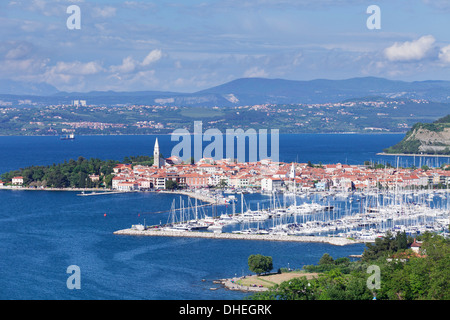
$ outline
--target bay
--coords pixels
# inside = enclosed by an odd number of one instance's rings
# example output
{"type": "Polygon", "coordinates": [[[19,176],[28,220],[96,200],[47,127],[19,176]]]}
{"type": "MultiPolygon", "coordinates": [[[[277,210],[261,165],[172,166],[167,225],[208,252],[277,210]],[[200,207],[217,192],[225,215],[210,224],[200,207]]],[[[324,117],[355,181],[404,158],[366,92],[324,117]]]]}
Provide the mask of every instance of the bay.
{"type": "MultiPolygon", "coordinates": [[[[117,236],[112,233],[137,223],[156,224],[167,222],[169,209],[173,200],[179,200],[178,195],[149,193],[123,194],[79,198],[75,192],[52,192],[46,191],[0,190],[0,292],[0,299],[141,299],[162,300],[243,299],[247,294],[222,289],[212,291],[212,280],[249,274],[247,260],[250,254],[272,255],[275,269],[288,267],[299,268],[307,264],[316,264],[325,252],[336,258],[361,253],[365,246],[361,244],[341,247],[315,243],[291,243],[256,241],[117,236]],[[68,290],[66,282],[70,275],[66,272],[69,265],[79,265],[81,273],[81,289],[68,290]]],[[[72,141],[62,141],[55,137],[0,137],[0,148],[2,155],[0,162],[0,173],[31,165],[44,165],[61,162],[78,156],[120,160],[129,155],[152,155],[154,140],[158,137],[163,155],[168,155],[176,142],[170,142],[170,136],[81,136],[72,141]]],[[[359,164],[364,161],[377,158],[376,153],[402,139],[402,135],[350,135],[280,135],[280,160],[286,161],[359,164]]],[[[264,201],[264,195],[252,194],[252,201],[264,201]]]]}
{"type": "MultiPolygon", "coordinates": [[[[54,136],[0,136],[0,150],[2,154],[0,162],[0,173],[33,165],[50,165],[79,157],[90,158],[110,159],[122,161],[125,156],[148,155],[153,155],[153,149],[156,138],[158,138],[162,156],[170,157],[172,149],[178,142],[171,140],[171,135],[143,135],[133,136],[121,135],[111,136],[77,136],[75,140],[62,140],[54,136]]],[[[279,143],[279,155],[280,161],[289,162],[294,161],[299,162],[328,163],[361,164],[365,161],[395,161],[394,157],[378,156],[377,153],[388,147],[397,143],[403,138],[404,134],[280,134],[279,143]]],[[[205,147],[208,142],[204,142],[205,147]]]]}

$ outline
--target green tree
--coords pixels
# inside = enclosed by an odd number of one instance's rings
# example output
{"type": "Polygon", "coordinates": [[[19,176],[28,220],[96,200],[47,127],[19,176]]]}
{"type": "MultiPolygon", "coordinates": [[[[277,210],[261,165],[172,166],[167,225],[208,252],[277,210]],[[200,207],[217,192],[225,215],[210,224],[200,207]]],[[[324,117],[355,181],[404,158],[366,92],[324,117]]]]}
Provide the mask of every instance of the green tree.
{"type": "Polygon", "coordinates": [[[104,176],[103,181],[106,188],[108,188],[112,187],[112,180],[114,176],[111,174],[106,174],[108,175],[104,176]]]}
{"type": "Polygon", "coordinates": [[[173,180],[166,180],[165,184],[165,188],[168,190],[175,190],[179,188],[179,186],[177,182],[173,180]]]}
{"type": "Polygon", "coordinates": [[[333,258],[327,253],[323,254],[323,255],[319,261],[319,265],[328,265],[333,264],[335,263],[333,258]]]}
{"type": "Polygon", "coordinates": [[[55,188],[65,188],[69,186],[69,181],[65,175],[61,173],[62,172],[58,169],[55,170],[50,172],[48,177],[47,184],[55,188]]]}
{"type": "Polygon", "coordinates": [[[257,255],[250,255],[248,259],[248,264],[250,271],[251,271],[258,274],[265,273],[271,271],[273,268],[273,264],[272,257],[268,256],[264,256],[260,254],[255,254],[257,255]]]}
{"type": "Polygon", "coordinates": [[[280,284],[263,293],[258,293],[250,299],[304,300],[371,300],[374,293],[380,300],[450,300],[450,240],[436,234],[426,233],[421,236],[422,244],[421,255],[417,256],[411,249],[403,249],[405,241],[404,234],[398,233],[396,237],[389,234],[384,238],[377,241],[375,245],[371,245],[365,252],[363,256],[367,261],[362,260],[351,262],[339,258],[332,263],[332,258],[328,255],[324,255],[321,264],[312,268],[306,265],[305,270],[313,270],[321,272],[317,278],[307,280],[305,277],[293,279],[280,284]],[[379,265],[381,274],[381,288],[371,292],[367,287],[368,274],[367,267],[373,264],[379,265]],[[347,273],[343,272],[344,267],[352,271],[347,273]]]}
{"type": "Polygon", "coordinates": [[[397,243],[396,245],[397,245],[398,250],[404,250],[408,248],[408,239],[405,231],[401,232],[403,233],[397,233],[396,239],[397,243]]]}

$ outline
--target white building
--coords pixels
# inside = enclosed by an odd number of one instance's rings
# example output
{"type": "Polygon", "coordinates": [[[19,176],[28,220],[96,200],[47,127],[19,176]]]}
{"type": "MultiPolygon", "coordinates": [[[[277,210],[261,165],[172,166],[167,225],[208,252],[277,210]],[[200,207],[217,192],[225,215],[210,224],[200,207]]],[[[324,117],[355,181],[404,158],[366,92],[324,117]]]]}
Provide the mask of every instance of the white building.
{"type": "Polygon", "coordinates": [[[122,182],[117,184],[117,190],[122,191],[131,191],[138,190],[139,186],[140,185],[136,182],[122,182]]]}
{"type": "Polygon", "coordinates": [[[21,176],[17,176],[19,177],[13,177],[12,180],[12,184],[15,185],[23,185],[23,177],[21,176]]]}
{"type": "Polygon", "coordinates": [[[72,102],[73,106],[83,106],[85,107],[87,105],[86,100],[73,100],[72,102]]]}
{"type": "Polygon", "coordinates": [[[274,178],[265,178],[261,179],[261,191],[266,192],[271,192],[280,190],[283,186],[284,184],[282,179],[274,178]]]}
{"type": "Polygon", "coordinates": [[[225,185],[229,185],[229,177],[223,174],[211,174],[208,179],[208,185],[215,186],[220,186],[223,180],[225,185]]]}

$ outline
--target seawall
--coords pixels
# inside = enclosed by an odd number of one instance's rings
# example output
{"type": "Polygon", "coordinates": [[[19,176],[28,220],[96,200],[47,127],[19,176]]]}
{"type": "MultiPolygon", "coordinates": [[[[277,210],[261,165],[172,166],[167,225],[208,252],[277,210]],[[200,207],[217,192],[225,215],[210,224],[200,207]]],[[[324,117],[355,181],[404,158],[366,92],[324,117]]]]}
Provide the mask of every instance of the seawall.
{"type": "Polygon", "coordinates": [[[341,246],[366,242],[366,241],[335,237],[307,236],[270,235],[252,234],[217,233],[209,232],[179,231],[181,232],[173,231],[166,231],[155,229],[157,230],[149,229],[140,231],[135,229],[130,228],[128,229],[119,230],[114,232],[115,235],[147,236],[177,237],[196,238],[221,239],[236,240],[248,240],[271,241],[298,242],[304,242],[327,243],[332,245],[341,246]]]}

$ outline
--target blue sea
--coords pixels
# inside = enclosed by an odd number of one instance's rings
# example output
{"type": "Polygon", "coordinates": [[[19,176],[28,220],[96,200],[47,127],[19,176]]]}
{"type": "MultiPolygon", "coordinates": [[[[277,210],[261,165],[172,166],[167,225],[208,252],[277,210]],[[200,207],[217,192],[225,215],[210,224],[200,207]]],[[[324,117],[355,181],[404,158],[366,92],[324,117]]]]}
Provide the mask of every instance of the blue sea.
{"type": "MultiPolygon", "coordinates": [[[[317,264],[323,253],[328,253],[335,258],[362,253],[365,246],[361,244],[341,247],[326,244],[172,238],[119,236],[112,233],[117,230],[127,228],[136,223],[157,224],[167,222],[169,209],[173,200],[178,200],[179,196],[167,194],[144,193],[81,197],[75,192],[0,190],[0,299],[83,299],[216,300],[242,300],[247,294],[223,289],[209,290],[217,286],[212,280],[249,274],[247,260],[250,254],[260,254],[272,256],[275,270],[286,267],[299,268],[307,264],[317,264]],[[73,264],[80,268],[80,289],[68,289],[67,280],[71,274],[67,273],[67,268],[73,264]]],[[[122,160],[127,155],[151,155],[157,136],[163,155],[169,155],[176,142],[170,142],[170,135],[155,136],[80,136],[72,141],[63,141],[55,137],[0,137],[0,173],[32,165],[46,165],[80,157],[122,160]]],[[[280,160],[285,161],[361,164],[365,161],[397,161],[393,158],[376,156],[377,152],[401,140],[403,135],[306,134],[302,135],[280,135],[280,160]]],[[[264,201],[264,195],[250,194],[250,201],[264,201]]],[[[412,160],[403,158],[404,162],[412,160]]]]}

